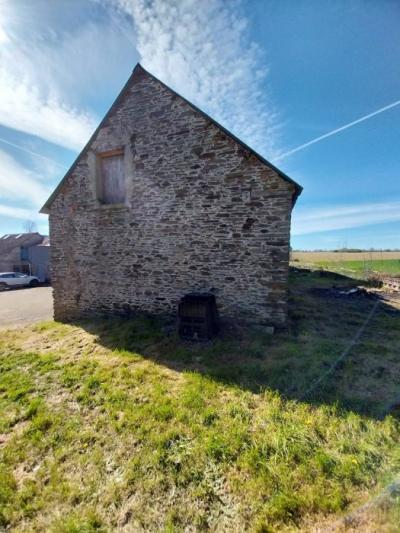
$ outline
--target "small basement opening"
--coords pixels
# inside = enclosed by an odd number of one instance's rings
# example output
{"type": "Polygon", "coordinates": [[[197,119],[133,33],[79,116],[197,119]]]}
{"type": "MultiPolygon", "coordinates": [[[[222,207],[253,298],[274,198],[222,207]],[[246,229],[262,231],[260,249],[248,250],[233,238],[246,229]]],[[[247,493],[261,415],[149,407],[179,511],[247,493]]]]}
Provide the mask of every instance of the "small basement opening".
{"type": "Polygon", "coordinates": [[[184,296],[179,303],[178,312],[178,332],[180,337],[185,340],[202,341],[209,340],[215,336],[219,332],[218,315],[215,297],[213,294],[205,293],[191,293],[184,296]]]}

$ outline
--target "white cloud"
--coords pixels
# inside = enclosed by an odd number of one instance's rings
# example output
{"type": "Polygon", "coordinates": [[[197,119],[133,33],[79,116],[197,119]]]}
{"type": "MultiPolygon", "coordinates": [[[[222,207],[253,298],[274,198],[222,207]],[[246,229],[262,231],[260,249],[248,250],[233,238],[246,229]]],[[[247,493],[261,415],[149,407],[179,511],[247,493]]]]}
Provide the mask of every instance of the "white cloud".
{"type": "Polygon", "coordinates": [[[34,162],[37,163],[38,158],[43,166],[44,162],[47,166],[51,165],[53,169],[57,168],[58,169],[62,168],[66,170],[69,168],[59,163],[53,159],[47,157],[35,150],[33,145],[32,148],[20,144],[16,144],[0,137],[0,143],[13,147],[13,148],[30,155],[34,157],[34,162]]]}
{"type": "Polygon", "coordinates": [[[21,165],[7,153],[0,150],[0,197],[2,200],[7,199],[21,204],[27,204],[35,208],[39,208],[45,201],[51,192],[51,188],[40,182],[40,176],[21,165]]]}
{"type": "Polygon", "coordinates": [[[8,42],[9,39],[8,34],[6,30],[7,18],[4,1],[0,3],[0,44],[4,44],[4,43],[8,42]]]}
{"type": "MultiPolygon", "coordinates": [[[[90,78],[95,71],[102,54],[96,53],[95,42],[106,48],[100,36],[110,37],[111,29],[107,34],[102,26],[86,22],[67,32],[61,27],[61,32],[40,22],[50,18],[59,6],[52,4],[37,3],[34,9],[32,3],[22,1],[17,4],[1,0],[0,29],[0,124],[16,130],[40,137],[45,140],[76,151],[82,149],[99,121],[92,113],[82,108],[80,85],[94,89],[97,83],[90,84],[90,78]]],[[[113,53],[116,49],[115,42],[111,40],[113,53]]],[[[68,13],[68,6],[64,4],[63,9],[68,13]]]]}
{"type": "Polygon", "coordinates": [[[0,70],[0,123],[5,126],[40,137],[50,142],[75,150],[81,149],[95,128],[96,122],[89,114],[80,112],[67,106],[56,97],[44,96],[37,87],[30,85],[29,80],[15,77],[3,66],[0,70]]]}
{"type": "Polygon", "coordinates": [[[255,44],[247,38],[247,21],[238,2],[224,2],[220,0],[178,0],[167,2],[163,0],[115,0],[118,6],[132,17],[136,34],[137,49],[144,67],[205,111],[254,148],[270,159],[278,158],[280,152],[278,148],[279,132],[277,116],[265,91],[264,79],[267,73],[262,64],[261,52],[255,44]]]}
{"type": "MultiPolygon", "coordinates": [[[[138,54],[127,43],[119,28],[115,26],[111,17],[98,19],[94,17],[86,18],[69,31],[63,27],[54,35],[45,36],[41,33],[28,41],[14,40],[13,47],[8,47],[9,53],[5,56],[8,64],[16,63],[11,70],[18,79],[28,79],[31,84],[39,89],[41,94],[56,97],[63,102],[68,102],[68,108],[81,107],[85,101],[87,105],[96,105],[99,99],[109,99],[111,94],[120,90],[138,59],[138,54]]],[[[50,3],[47,11],[58,10],[58,5],[50,3]]],[[[69,6],[64,6],[64,10],[68,12],[69,6]]]]}
{"type": "Polygon", "coordinates": [[[9,206],[8,205],[0,204],[0,216],[5,216],[3,217],[11,218],[24,221],[27,220],[38,221],[44,223],[46,222],[47,216],[39,213],[35,210],[9,206]]]}
{"type": "Polygon", "coordinates": [[[313,208],[296,208],[293,213],[292,230],[292,235],[301,235],[341,229],[351,228],[384,223],[400,221],[400,201],[393,201],[391,202],[386,202],[352,205],[343,205],[313,208]]]}
{"type": "Polygon", "coordinates": [[[0,44],[3,44],[7,42],[8,40],[8,36],[4,29],[0,26],[0,44]]]}
{"type": "Polygon", "coordinates": [[[113,0],[113,4],[119,6],[119,16],[111,6],[111,2],[98,0],[82,5],[81,19],[75,9],[74,26],[69,17],[69,3],[61,1],[56,4],[37,0],[34,7],[30,0],[21,0],[17,4],[5,1],[6,25],[0,20],[3,38],[0,53],[0,124],[40,137],[46,140],[74,150],[80,150],[94,129],[98,121],[84,106],[83,101],[98,102],[100,93],[107,97],[107,90],[117,91],[123,83],[125,75],[139,58],[145,67],[207,112],[268,158],[275,159],[280,153],[278,146],[279,131],[276,114],[265,92],[264,78],[267,74],[258,47],[249,40],[246,27],[247,21],[239,2],[226,3],[222,0],[179,0],[168,2],[164,0],[113,0]],[[98,9],[100,2],[107,8],[102,15],[98,9]],[[66,27],[61,27],[60,18],[66,18],[66,27]]]}

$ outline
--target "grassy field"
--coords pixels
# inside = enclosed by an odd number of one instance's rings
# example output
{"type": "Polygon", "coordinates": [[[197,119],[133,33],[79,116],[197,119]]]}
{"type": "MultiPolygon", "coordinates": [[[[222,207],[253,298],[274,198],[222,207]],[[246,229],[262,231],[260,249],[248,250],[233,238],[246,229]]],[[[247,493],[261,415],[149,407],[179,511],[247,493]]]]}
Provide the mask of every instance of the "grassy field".
{"type": "Polygon", "coordinates": [[[291,281],[289,331],[271,336],[260,331],[225,333],[224,337],[207,345],[188,345],[167,334],[162,324],[143,319],[65,325],[53,322],[0,333],[0,530],[49,532],[140,531],[260,531],[399,531],[399,489],[382,492],[400,473],[400,424],[393,404],[399,393],[400,369],[400,312],[395,302],[329,297],[314,289],[335,285],[353,287],[354,279],[333,280],[306,272],[296,274],[291,281]],[[343,361],[329,371],[369,315],[368,328],[343,361]]]}
{"type": "Polygon", "coordinates": [[[291,255],[294,266],[296,263],[306,266],[313,266],[339,272],[353,274],[359,277],[365,276],[374,273],[387,274],[391,276],[400,276],[400,252],[356,252],[352,253],[334,252],[295,252],[291,255]]]}
{"type": "Polygon", "coordinates": [[[321,260],[331,261],[329,262],[356,260],[358,261],[371,260],[377,261],[382,260],[394,259],[400,260],[400,251],[381,252],[379,251],[349,252],[335,252],[331,251],[311,252],[295,251],[293,254],[293,258],[303,261],[308,260],[316,261],[321,260]]]}

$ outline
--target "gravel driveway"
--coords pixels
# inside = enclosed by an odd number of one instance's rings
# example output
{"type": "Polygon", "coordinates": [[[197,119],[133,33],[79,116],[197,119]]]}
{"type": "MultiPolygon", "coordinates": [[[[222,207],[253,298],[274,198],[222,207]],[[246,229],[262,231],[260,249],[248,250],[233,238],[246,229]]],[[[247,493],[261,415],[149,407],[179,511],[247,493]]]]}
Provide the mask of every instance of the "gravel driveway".
{"type": "Polygon", "coordinates": [[[0,328],[16,327],[46,320],[51,320],[53,317],[53,308],[52,287],[38,287],[36,288],[25,288],[9,290],[0,293],[0,328]]]}

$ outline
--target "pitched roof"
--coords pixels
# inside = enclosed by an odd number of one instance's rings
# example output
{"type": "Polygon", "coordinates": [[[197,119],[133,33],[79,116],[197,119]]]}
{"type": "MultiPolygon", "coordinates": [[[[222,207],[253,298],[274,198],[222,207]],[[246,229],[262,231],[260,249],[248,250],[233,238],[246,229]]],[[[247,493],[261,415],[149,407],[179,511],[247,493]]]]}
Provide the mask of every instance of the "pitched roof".
{"type": "Polygon", "coordinates": [[[27,247],[35,245],[43,242],[46,237],[43,236],[37,232],[30,233],[10,234],[3,235],[0,239],[0,253],[5,253],[11,250],[16,247],[27,247]]]}
{"type": "Polygon", "coordinates": [[[49,236],[44,236],[42,242],[38,243],[40,244],[35,244],[34,247],[49,247],[50,245],[50,240],[49,236]]]}
{"type": "Polygon", "coordinates": [[[104,125],[109,117],[116,108],[137,78],[143,74],[149,76],[159,83],[164,87],[187,103],[193,109],[204,117],[251,154],[257,158],[264,164],[275,171],[281,178],[295,186],[295,193],[293,199],[293,206],[303,189],[300,185],[242,141],[219,123],[196,106],[164,83],[137,63],[130,77],[87,143],[43,206],[39,212],[48,214],[50,206],[61,189],[67,178],[72,173],[79,161],[82,155],[86,153],[92,143],[100,130],[104,125]]]}

